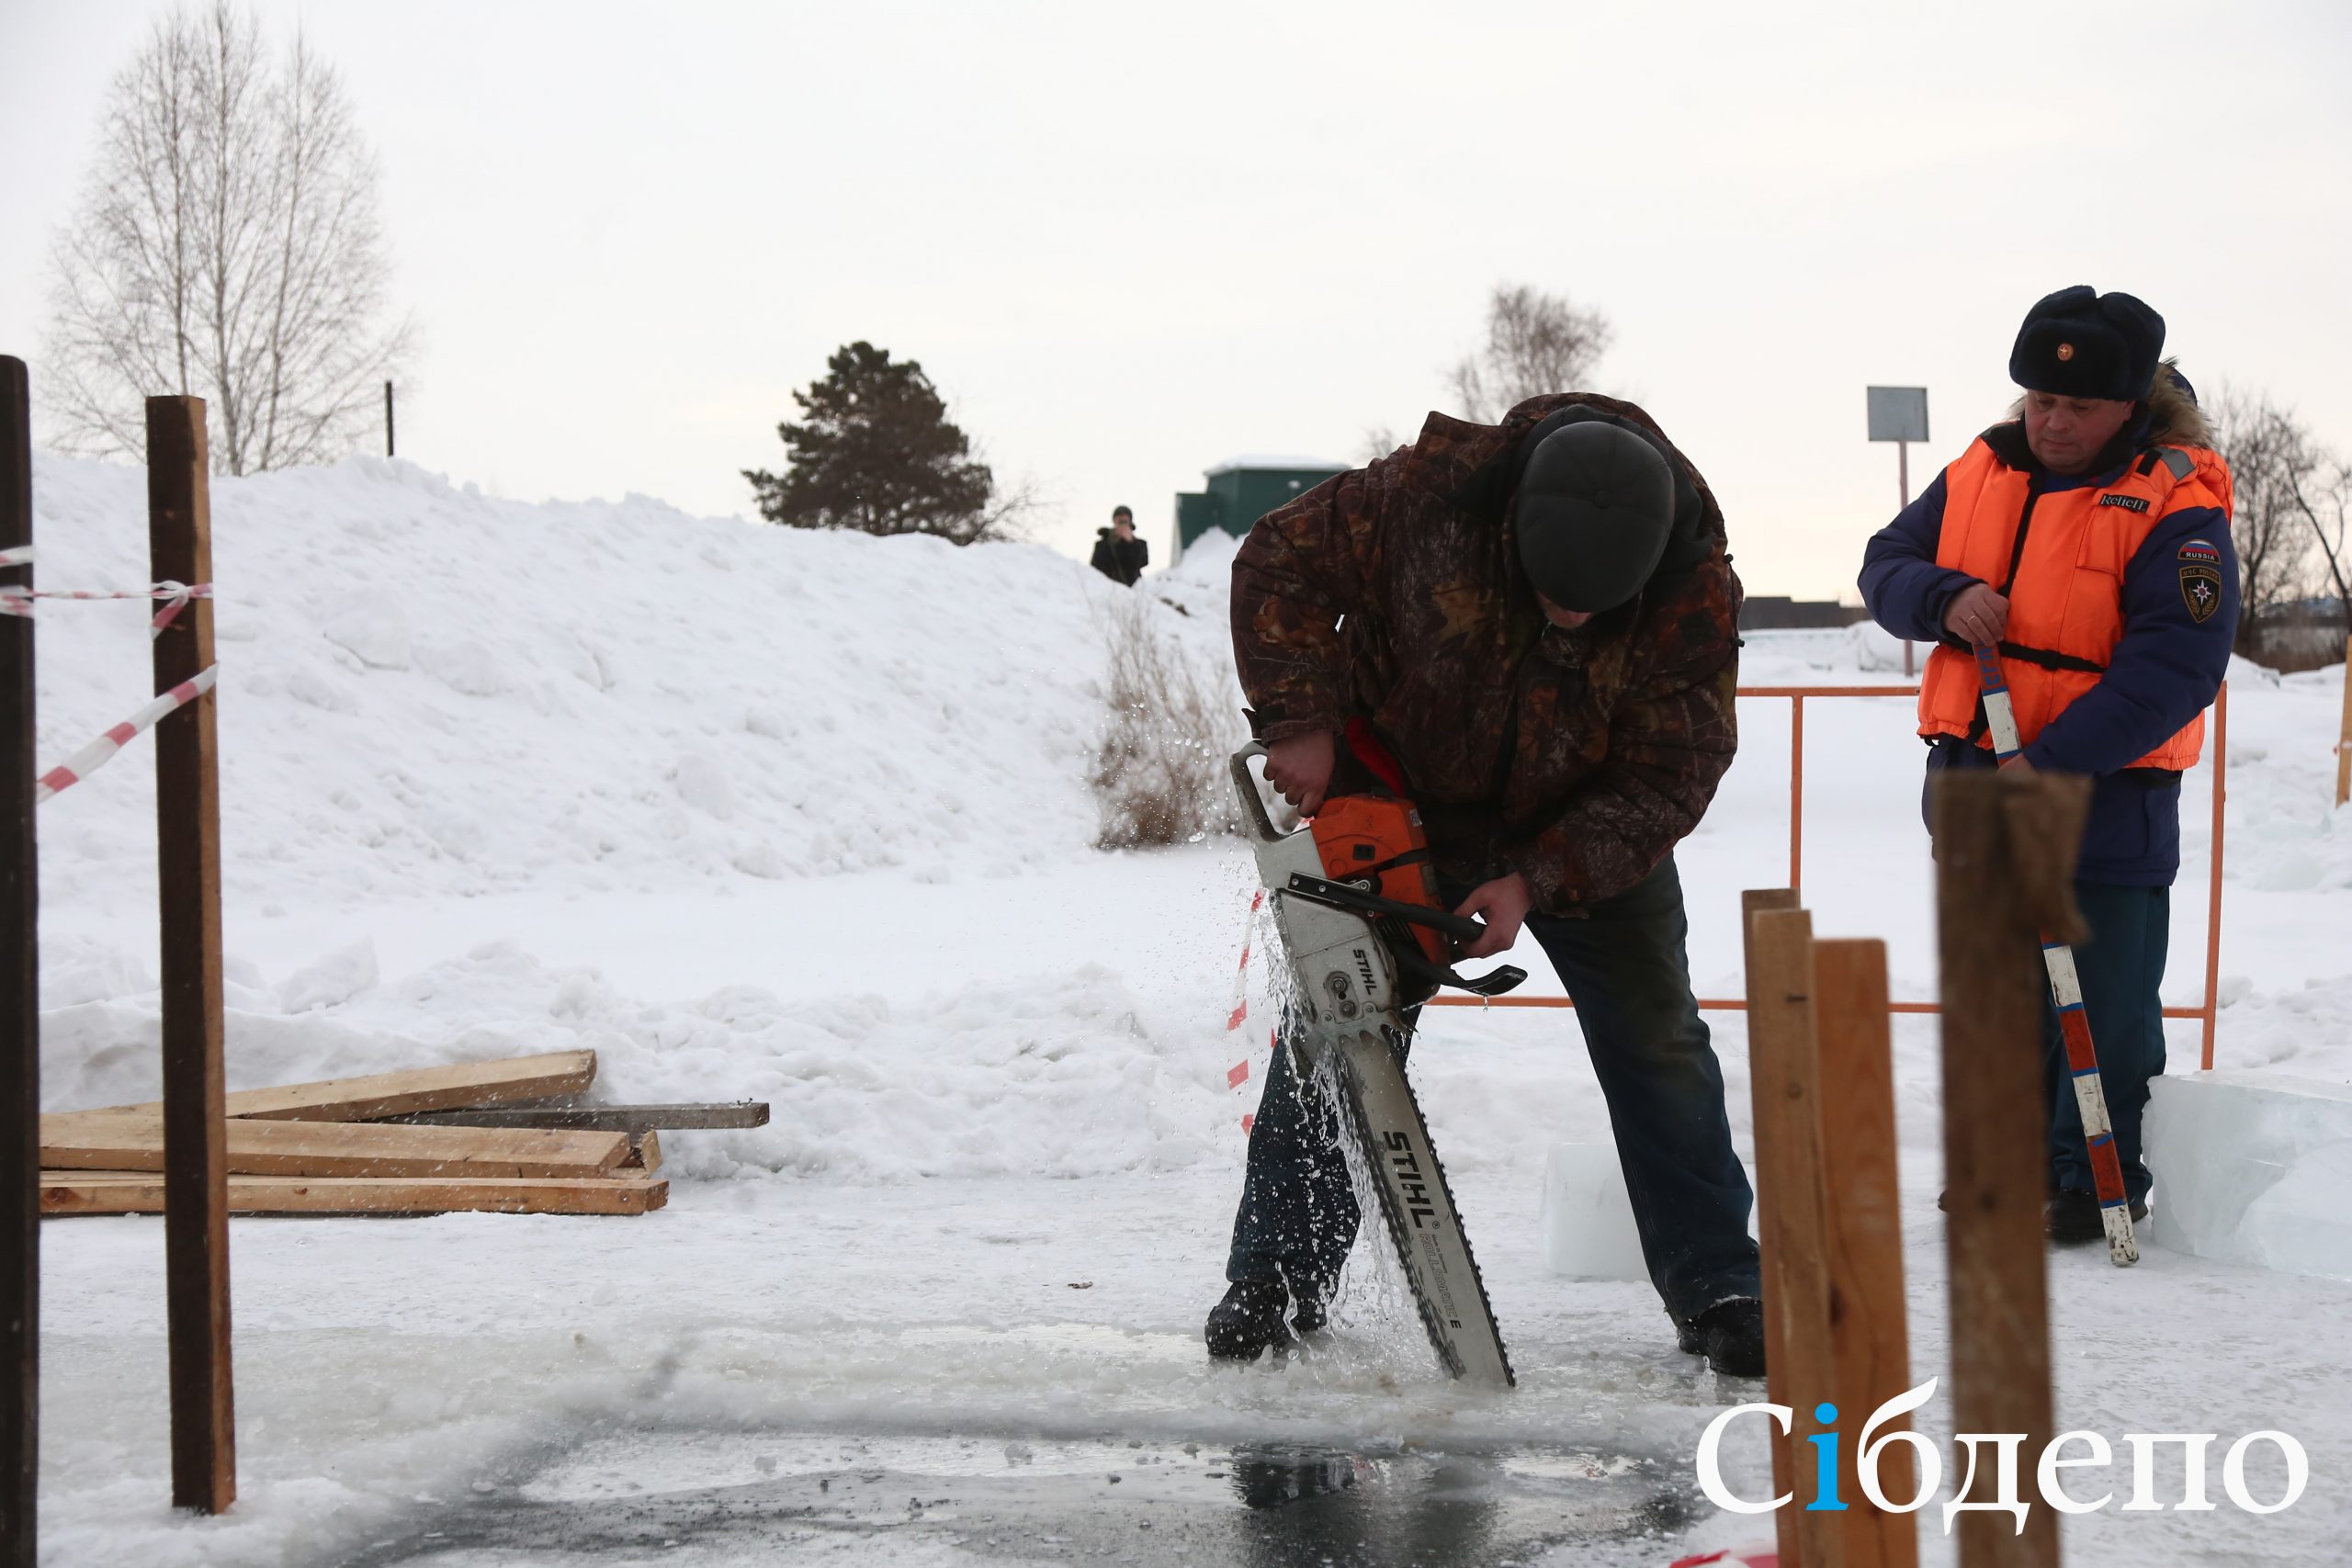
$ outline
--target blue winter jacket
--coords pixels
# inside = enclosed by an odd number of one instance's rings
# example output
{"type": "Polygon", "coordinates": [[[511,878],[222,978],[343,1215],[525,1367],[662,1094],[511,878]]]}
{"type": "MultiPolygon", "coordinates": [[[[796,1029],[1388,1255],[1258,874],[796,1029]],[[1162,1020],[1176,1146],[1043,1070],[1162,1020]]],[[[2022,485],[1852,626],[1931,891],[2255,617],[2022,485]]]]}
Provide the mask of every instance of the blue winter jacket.
{"type": "MultiPolygon", "coordinates": [[[[2227,516],[2214,508],[2186,508],[2163,518],[2128,564],[2122,585],[2123,634],[2097,685],[2053,719],[2022,754],[2038,770],[2090,774],[2095,779],[2093,801],[2077,869],[2079,880],[2132,886],[2169,886],[2178,874],[2180,777],[2170,771],[2129,766],[2210,705],[2225,674],[2238,619],[2238,575],[2227,516]],[[2193,538],[2219,547],[2224,604],[2200,625],[2189,615],[2175,564],[2178,547],[2193,538]]],[[[1858,584],[1872,618],[1894,636],[1966,649],[1941,624],[1951,599],[1978,580],[1936,564],[1947,489],[1941,475],[1869,542],[1858,584]]],[[[2071,478],[2050,473],[2030,457],[2019,424],[1998,426],[1985,434],[2002,458],[2030,469],[2037,494],[2112,483],[2135,458],[2155,445],[2211,445],[2192,401],[2172,409],[2159,432],[2146,408],[2109,449],[2109,461],[2094,473],[2071,478]]],[[[1946,766],[1992,767],[1986,749],[1948,736],[1931,742],[1928,776],[1946,766]]]]}

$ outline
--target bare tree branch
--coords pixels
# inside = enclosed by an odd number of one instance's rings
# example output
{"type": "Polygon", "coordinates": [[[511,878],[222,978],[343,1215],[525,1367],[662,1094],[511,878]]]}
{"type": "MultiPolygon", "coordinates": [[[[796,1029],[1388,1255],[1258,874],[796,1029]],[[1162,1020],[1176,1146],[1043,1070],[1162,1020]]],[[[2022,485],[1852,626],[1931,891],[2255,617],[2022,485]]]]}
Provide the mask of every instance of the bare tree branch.
{"type": "Polygon", "coordinates": [[[377,171],[338,78],[300,32],[274,61],[254,13],[217,0],[205,10],[165,15],[112,86],[81,209],[51,243],[45,412],[62,450],[143,457],[143,398],[166,391],[206,398],[215,469],[234,474],[335,459],[361,446],[373,428],[379,384],[403,366],[413,338],[409,322],[383,323],[390,273],[376,209],[377,171]]]}
{"type": "Polygon", "coordinates": [[[2242,625],[2257,621],[2267,612],[2300,595],[2305,573],[2305,545],[2290,501],[2296,432],[2287,415],[2260,392],[2225,385],[2215,400],[2213,421],[2221,452],[2230,466],[2234,491],[2234,537],[2241,574],[2242,625]]]}
{"type": "Polygon", "coordinates": [[[1450,378],[1458,405],[1467,419],[1483,423],[1496,423],[1514,405],[1534,396],[1582,389],[1608,348],[1614,331],[1598,309],[1575,307],[1566,296],[1550,295],[1527,285],[1497,285],[1489,300],[1487,344],[1456,364],[1450,378]]]}

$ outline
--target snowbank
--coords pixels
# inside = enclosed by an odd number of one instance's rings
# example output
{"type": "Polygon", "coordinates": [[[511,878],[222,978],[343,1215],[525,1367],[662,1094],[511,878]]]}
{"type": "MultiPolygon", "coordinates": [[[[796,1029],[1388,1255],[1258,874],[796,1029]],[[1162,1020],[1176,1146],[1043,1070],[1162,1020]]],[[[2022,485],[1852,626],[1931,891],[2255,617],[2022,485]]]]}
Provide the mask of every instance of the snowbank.
{"type": "MultiPolygon", "coordinates": [[[[532,505],[487,498],[400,462],[356,458],[336,467],[214,483],[225,872],[230,896],[292,904],[527,888],[625,892],[712,876],[794,877],[924,863],[959,853],[1002,865],[1083,842],[1091,818],[1080,783],[1100,675],[1095,615],[1111,584],[1044,547],[796,531],[688,516],[650,499],[532,505]]],[[[34,476],[41,581],[48,588],[126,586],[146,581],[143,479],[134,468],[44,457],[34,476]]],[[[60,755],[137,706],[150,686],[140,605],[52,607],[41,620],[40,744],[60,755]]],[[[82,897],[93,881],[136,877],[149,858],[152,772],[129,757],[43,817],[54,897],[82,897]]]]}

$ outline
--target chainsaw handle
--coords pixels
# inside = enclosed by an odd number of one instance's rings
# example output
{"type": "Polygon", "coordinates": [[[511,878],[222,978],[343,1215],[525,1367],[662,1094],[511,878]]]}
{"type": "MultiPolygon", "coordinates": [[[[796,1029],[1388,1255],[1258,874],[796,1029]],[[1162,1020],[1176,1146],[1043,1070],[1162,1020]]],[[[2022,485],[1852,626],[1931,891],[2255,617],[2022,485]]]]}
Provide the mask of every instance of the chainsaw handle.
{"type": "Polygon", "coordinates": [[[1293,874],[1283,892],[1310,903],[1361,915],[1390,916],[1412,924],[1427,926],[1460,942],[1475,942],[1486,936],[1488,928],[1476,919],[1435,908],[1392,899],[1330,880],[1293,874]]]}
{"type": "Polygon", "coordinates": [[[1244,813],[1245,824],[1258,843],[1272,844],[1280,837],[1273,826],[1249,765],[1250,760],[1267,758],[1268,751],[1262,743],[1253,739],[1233,754],[1230,760],[1230,770],[1238,800],[1244,813]]]}

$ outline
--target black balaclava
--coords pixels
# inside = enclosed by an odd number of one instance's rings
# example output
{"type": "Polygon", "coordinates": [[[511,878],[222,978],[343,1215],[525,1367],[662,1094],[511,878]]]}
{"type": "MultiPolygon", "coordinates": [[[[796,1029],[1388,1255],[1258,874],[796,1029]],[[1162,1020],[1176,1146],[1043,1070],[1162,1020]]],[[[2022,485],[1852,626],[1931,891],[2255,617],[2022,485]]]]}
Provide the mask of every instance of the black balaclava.
{"type": "Polygon", "coordinates": [[[1570,612],[1599,613],[1634,599],[1648,581],[1666,551],[1677,513],[1677,491],[1668,459],[1657,446],[1623,424],[1589,418],[1542,434],[1527,454],[1516,492],[1516,533],[1520,559],[1533,587],[1549,602],[1570,612]]]}

